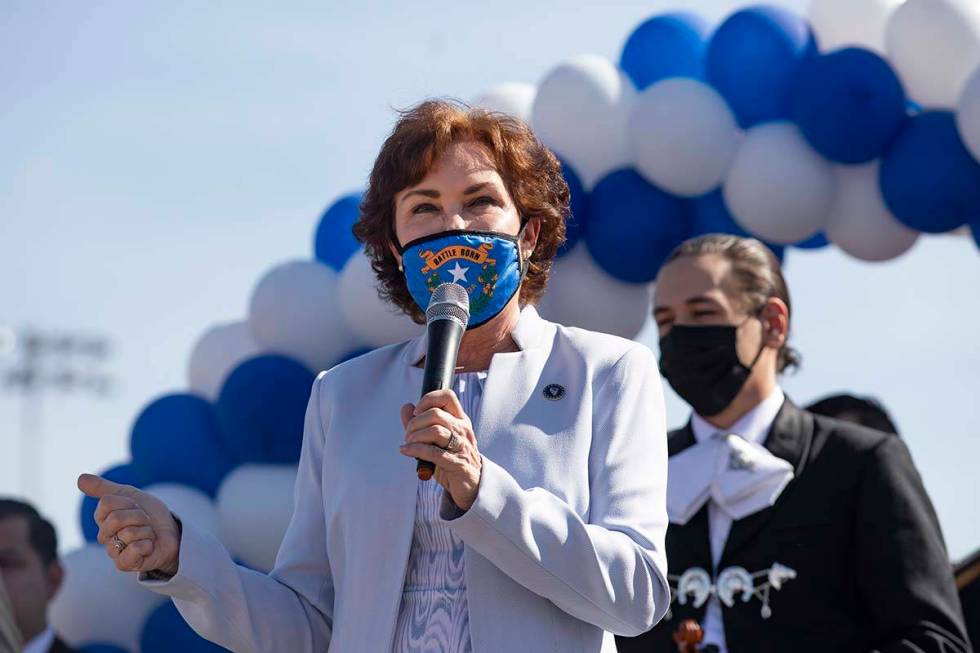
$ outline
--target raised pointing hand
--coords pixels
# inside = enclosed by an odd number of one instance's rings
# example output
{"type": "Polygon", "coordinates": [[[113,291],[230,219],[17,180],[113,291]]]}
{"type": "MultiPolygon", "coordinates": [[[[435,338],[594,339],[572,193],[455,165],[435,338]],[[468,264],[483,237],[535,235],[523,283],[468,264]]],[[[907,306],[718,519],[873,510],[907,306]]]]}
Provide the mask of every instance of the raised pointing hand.
{"type": "Polygon", "coordinates": [[[177,574],[179,557],[180,533],[177,523],[167,506],[159,499],[132,486],[119,484],[92,474],[81,474],[77,482],[78,488],[88,496],[99,499],[95,514],[95,520],[100,527],[97,539],[120,571],[145,571],[156,570],[171,575],[177,574]],[[126,545],[120,549],[119,541],[126,545]]]}

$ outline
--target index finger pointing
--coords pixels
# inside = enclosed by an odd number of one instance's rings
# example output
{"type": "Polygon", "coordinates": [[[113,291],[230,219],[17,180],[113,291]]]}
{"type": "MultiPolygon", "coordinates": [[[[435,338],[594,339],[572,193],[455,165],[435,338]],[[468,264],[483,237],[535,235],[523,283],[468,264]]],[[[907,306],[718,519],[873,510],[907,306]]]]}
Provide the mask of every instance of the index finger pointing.
{"type": "Polygon", "coordinates": [[[77,487],[85,494],[94,498],[100,498],[109,494],[126,494],[122,489],[128,487],[92,474],[82,473],[77,480],[77,487]]]}

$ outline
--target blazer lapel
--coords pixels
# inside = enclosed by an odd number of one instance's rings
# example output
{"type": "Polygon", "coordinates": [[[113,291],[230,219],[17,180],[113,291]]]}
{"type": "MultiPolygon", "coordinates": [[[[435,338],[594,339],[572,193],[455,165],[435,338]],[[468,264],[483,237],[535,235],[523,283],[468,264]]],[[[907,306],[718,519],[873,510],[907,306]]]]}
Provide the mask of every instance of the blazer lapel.
{"type": "Polygon", "coordinates": [[[669,541],[668,552],[671,565],[671,575],[679,575],[688,568],[700,567],[711,572],[712,566],[707,506],[705,504],[686,524],[682,525],[673,523],[669,524],[667,537],[669,541]]]}
{"type": "MultiPolygon", "coordinates": [[[[700,567],[710,572],[712,565],[710,546],[709,526],[706,506],[700,510],[685,524],[670,523],[668,528],[667,537],[668,558],[671,566],[671,575],[679,575],[690,567],[700,567]]],[[[668,440],[668,456],[673,456],[696,444],[690,422],[684,427],[672,433],[668,440]]]]}
{"type": "Polygon", "coordinates": [[[810,454],[814,429],[814,422],[811,415],[800,409],[787,398],[776,418],[764,445],[772,454],[789,462],[794,468],[794,476],[799,476],[803,471],[810,454]]]}
{"type": "Polygon", "coordinates": [[[489,368],[479,412],[474,424],[474,431],[477,437],[479,451],[492,459],[495,441],[512,425],[526,421],[525,409],[536,391],[544,368],[550,355],[556,326],[541,319],[533,307],[529,306],[522,310],[520,321],[511,335],[521,351],[494,355],[489,368]]]}
{"type": "Polygon", "coordinates": [[[787,398],[774,421],[764,445],[772,454],[789,462],[794,468],[794,480],[789,483],[775,505],[755,513],[733,523],[723,550],[719,567],[724,567],[731,556],[751,541],[769,520],[785,494],[792,491],[795,485],[795,480],[803,471],[809,456],[813,433],[813,418],[798,408],[787,398]]]}
{"type": "Polygon", "coordinates": [[[667,444],[668,450],[668,457],[671,457],[694,445],[695,439],[690,421],[682,428],[670,433],[667,444]]]}
{"type": "MultiPolygon", "coordinates": [[[[379,437],[365,438],[358,455],[365,463],[369,476],[358,478],[357,485],[362,486],[349,509],[352,516],[352,529],[377,535],[361,539],[356,551],[350,551],[347,574],[367,582],[365,589],[348,594],[345,616],[360,620],[354,629],[361,634],[358,644],[371,651],[389,650],[404,587],[404,583],[414,530],[418,483],[415,461],[399,453],[398,446],[402,440],[401,424],[397,415],[375,416],[372,424],[379,437]]],[[[390,376],[384,385],[375,389],[378,406],[396,406],[417,401],[422,373],[405,364],[402,374],[390,376]]]]}
{"type": "MultiPolygon", "coordinates": [[[[479,452],[493,460],[499,452],[509,450],[514,442],[508,442],[510,429],[515,425],[527,422],[529,418],[526,409],[538,388],[543,371],[550,355],[555,326],[538,317],[533,307],[525,307],[519,324],[512,335],[521,351],[497,354],[492,358],[484,388],[479,414],[473,419],[479,452]]],[[[489,563],[466,546],[465,566],[471,637],[474,642],[500,642],[499,601],[499,580],[485,572],[489,563]]]]}

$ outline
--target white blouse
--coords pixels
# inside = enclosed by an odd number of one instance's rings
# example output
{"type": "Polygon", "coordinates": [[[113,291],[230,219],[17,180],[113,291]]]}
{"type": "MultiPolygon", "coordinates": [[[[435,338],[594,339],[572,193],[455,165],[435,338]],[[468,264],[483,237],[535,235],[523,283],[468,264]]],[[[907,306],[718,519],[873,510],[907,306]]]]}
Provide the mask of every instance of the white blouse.
{"type": "MultiPolygon", "coordinates": [[[[444,488],[433,480],[418,482],[414,533],[391,653],[472,653],[462,542],[438,516],[444,488]]],[[[457,373],[454,383],[454,389],[466,414],[476,423],[487,372],[457,373]]]]}

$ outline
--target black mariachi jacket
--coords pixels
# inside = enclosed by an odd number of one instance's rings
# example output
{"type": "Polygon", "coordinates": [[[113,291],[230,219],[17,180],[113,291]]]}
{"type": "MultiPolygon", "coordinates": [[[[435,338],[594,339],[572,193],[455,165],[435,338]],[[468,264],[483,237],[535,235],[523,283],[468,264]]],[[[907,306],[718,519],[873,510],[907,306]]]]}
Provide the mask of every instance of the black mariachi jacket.
{"type": "MultiPolygon", "coordinates": [[[[762,591],[745,602],[738,592],[731,607],[722,605],[728,653],[970,652],[947,553],[936,515],[904,443],[897,437],[804,412],[788,401],[782,407],[764,444],[771,453],[793,464],[795,476],[773,506],[733,523],[717,570],[712,571],[706,506],[685,525],[670,525],[665,539],[670,577],[699,566],[714,577],[726,568],[741,567],[751,573],[770,569],[776,562],[795,571],[797,576],[769,590],[770,618],[763,618],[762,591]]],[[[695,608],[688,596],[685,606],[674,600],[670,617],[637,638],[617,638],[619,653],[675,653],[672,633],[683,619],[703,620],[706,605],[695,608]]],[[[671,456],[696,443],[690,425],[669,434],[668,451],[671,456]]]]}
{"type": "Polygon", "coordinates": [[[49,650],[48,653],[77,653],[75,649],[70,647],[61,639],[56,637],[56,638],[49,650]]]}

